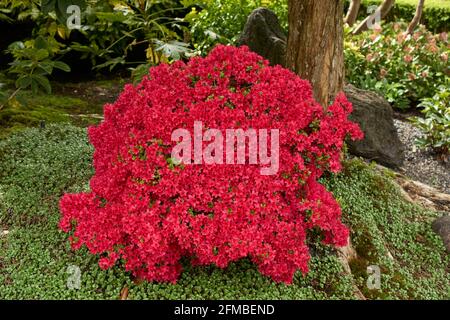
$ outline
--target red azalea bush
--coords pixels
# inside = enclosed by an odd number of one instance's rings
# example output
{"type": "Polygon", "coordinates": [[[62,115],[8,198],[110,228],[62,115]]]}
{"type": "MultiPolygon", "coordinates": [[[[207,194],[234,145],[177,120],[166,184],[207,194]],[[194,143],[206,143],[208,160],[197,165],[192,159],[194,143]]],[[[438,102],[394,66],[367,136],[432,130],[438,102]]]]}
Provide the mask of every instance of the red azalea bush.
{"type": "Polygon", "coordinates": [[[90,181],[91,193],[65,194],[59,204],[63,216],[59,226],[71,235],[70,240],[75,249],[84,245],[94,254],[101,254],[100,267],[109,268],[119,261],[136,276],[144,279],[175,282],[182,270],[180,262],[181,257],[190,257],[191,263],[201,265],[213,264],[223,268],[233,261],[249,256],[262,273],[275,280],[290,283],[296,270],[307,273],[309,256],[306,240],[309,229],[321,231],[324,243],[341,246],[346,244],[349,231],[340,220],[341,210],[335,199],[317,180],[326,169],[336,172],[340,169],[340,154],[346,134],[361,139],[362,133],[357,126],[346,118],[353,108],[343,94],[339,94],[332,105],[325,109],[314,101],[310,84],[282,67],[270,67],[265,60],[245,47],[218,46],[205,58],[193,58],[187,63],[162,64],[150,70],[150,75],[137,86],[127,85],[116,102],[104,106],[105,119],[99,126],[89,128],[89,137],[95,148],[94,159],[95,174],[90,181]],[[174,165],[170,151],[176,143],[171,141],[171,133],[177,128],[192,130],[194,121],[202,121],[205,127],[223,130],[230,128],[276,128],[280,130],[279,169],[277,174],[263,176],[258,165],[174,165]]]}

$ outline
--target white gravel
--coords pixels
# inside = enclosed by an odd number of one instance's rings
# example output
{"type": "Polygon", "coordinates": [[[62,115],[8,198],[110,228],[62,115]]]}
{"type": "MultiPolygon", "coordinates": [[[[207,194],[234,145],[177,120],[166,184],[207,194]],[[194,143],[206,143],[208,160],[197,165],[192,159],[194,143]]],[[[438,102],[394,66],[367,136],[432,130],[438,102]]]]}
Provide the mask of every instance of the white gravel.
{"type": "Polygon", "coordinates": [[[399,137],[404,146],[405,161],[401,169],[404,174],[414,180],[419,181],[434,187],[445,193],[450,194],[450,163],[445,163],[437,159],[435,154],[428,150],[419,149],[414,142],[417,138],[421,136],[421,131],[410,123],[403,120],[394,119],[394,123],[397,129],[399,137]]]}

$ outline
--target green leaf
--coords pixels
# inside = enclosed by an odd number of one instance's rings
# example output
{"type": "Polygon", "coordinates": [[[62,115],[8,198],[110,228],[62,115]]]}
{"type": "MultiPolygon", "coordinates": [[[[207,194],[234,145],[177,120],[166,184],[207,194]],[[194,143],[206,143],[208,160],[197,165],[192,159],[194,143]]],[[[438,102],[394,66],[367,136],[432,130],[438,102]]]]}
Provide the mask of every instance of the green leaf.
{"type": "Polygon", "coordinates": [[[48,57],[49,55],[48,51],[45,49],[38,49],[36,52],[35,50],[34,59],[38,60],[42,60],[48,57]]]}
{"type": "Polygon", "coordinates": [[[55,61],[53,64],[53,67],[61,70],[66,72],[70,72],[71,70],[70,66],[63,62],[59,61],[55,61]]]}
{"type": "Polygon", "coordinates": [[[17,88],[22,88],[22,89],[26,88],[31,85],[32,79],[29,75],[23,75],[16,80],[15,84],[17,88]]]}
{"type": "Polygon", "coordinates": [[[20,50],[25,48],[25,46],[23,42],[21,41],[16,41],[14,42],[9,45],[8,46],[8,51],[20,50]]]}
{"type": "Polygon", "coordinates": [[[132,73],[131,75],[133,83],[136,84],[141,81],[144,76],[148,75],[150,67],[153,66],[149,63],[147,64],[142,64],[133,69],[132,68],[132,73]]]}
{"type": "Polygon", "coordinates": [[[189,44],[183,42],[177,41],[173,41],[165,42],[158,40],[154,41],[157,46],[156,51],[160,51],[167,57],[169,57],[175,60],[180,60],[181,56],[190,52],[191,52],[191,49],[189,48],[189,44]]]}
{"type": "Polygon", "coordinates": [[[20,94],[17,94],[16,97],[15,97],[18,102],[22,105],[26,105],[26,100],[24,96],[20,94]]]}
{"type": "Polygon", "coordinates": [[[46,60],[39,63],[38,68],[39,68],[46,74],[51,74],[53,70],[53,62],[50,60],[46,60]]]}
{"type": "Polygon", "coordinates": [[[4,21],[8,23],[12,23],[15,21],[6,15],[2,13],[0,13],[0,21],[4,21]]]}
{"type": "Polygon", "coordinates": [[[196,5],[207,5],[208,1],[204,0],[205,1],[193,0],[181,0],[180,2],[184,7],[188,7],[196,5]]]}
{"type": "Polygon", "coordinates": [[[32,79],[31,84],[31,88],[32,92],[34,95],[37,94],[39,86],[38,82],[34,79],[32,79]]]}
{"type": "Polygon", "coordinates": [[[47,14],[50,12],[55,10],[56,4],[56,0],[42,0],[41,3],[41,10],[43,14],[47,14]]]}
{"type": "Polygon", "coordinates": [[[126,61],[124,57],[115,57],[117,58],[109,59],[106,62],[95,66],[94,69],[101,69],[106,67],[109,66],[109,70],[111,71],[116,65],[121,64],[125,64],[126,61]]]}
{"type": "Polygon", "coordinates": [[[47,49],[48,47],[47,41],[46,41],[44,37],[40,36],[38,36],[34,41],[34,47],[37,49],[47,49]]]}
{"type": "Polygon", "coordinates": [[[51,86],[49,81],[45,76],[37,74],[33,74],[32,76],[31,74],[32,79],[36,81],[49,95],[51,92],[51,86]]]}
{"type": "Polygon", "coordinates": [[[95,14],[100,21],[115,22],[123,22],[128,19],[128,17],[119,12],[96,12],[95,14]]]}

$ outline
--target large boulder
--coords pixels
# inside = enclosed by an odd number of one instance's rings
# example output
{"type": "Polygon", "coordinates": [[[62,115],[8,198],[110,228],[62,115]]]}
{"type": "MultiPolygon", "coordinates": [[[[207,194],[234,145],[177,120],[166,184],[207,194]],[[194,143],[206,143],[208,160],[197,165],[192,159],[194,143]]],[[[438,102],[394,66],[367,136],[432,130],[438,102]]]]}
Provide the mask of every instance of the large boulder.
{"type": "MultiPolygon", "coordinates": [[[[399,167],[403,162],[404,157],[402,145],[398,137],[397,132],[393,120],[393,111],[389,103],[382,97],[370,91],[362,90],[348,84],[344,90],[348,99],[353,103],[354,111],[350,117],[351,119],[359,124],[364,132],[365,136],[364,140],[354,142],[349,140],[349,149],[352,154],[369,159],[390,167],[399,167]]],[[[285,67],[286,37],[279,23],[276,15],[271,10],[264,8],[257,8],[249,16],[243,32],[238,42],[238,45],[246,45],[253,51],[257,53],[269,61],[271,65],[279,64],[285,67]]]]}
{"type": "Polygon", "coordinates": [[[283,30],[280,25],[276,14],[267,8],[258,8],[251,13],[248,18],[243,31],[238,41],[238,46],[245,45],[249,47],[252,51],[257,53],[268,60],[271,65],[285,65],[286,37],[283,30]]]}
{"type": "Polygon", "coordinates": [[[356,88],[352,85],[346,85],[344,91],[349,101],[352,102],[354,110],[350,116],[351,120],[359,124],[365,135],[364,140],[354,141],[348,141],[349,150],[352,154],[372,160],[389,167],[398,167],[402,165],[404,157],[402,144],[398,137],[397,131],[393,121],[393,111],[389,103],[381,96],[373,92],[356,88]]]}
{"type": "Polygon", "coordinates": [[[439,235],[440,235],[443,241],[445,246],[448,253],[450,253],[450,216],[446,215],[439,218],[434,221],[432,225],[432,229],[439,235]]]}

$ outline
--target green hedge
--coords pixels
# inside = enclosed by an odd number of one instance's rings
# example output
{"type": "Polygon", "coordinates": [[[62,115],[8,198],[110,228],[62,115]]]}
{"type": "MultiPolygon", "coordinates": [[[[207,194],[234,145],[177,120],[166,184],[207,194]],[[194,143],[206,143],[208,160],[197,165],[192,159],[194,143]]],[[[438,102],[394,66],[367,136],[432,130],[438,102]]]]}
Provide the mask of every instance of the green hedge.
{"type": "MultiPolygon", "coordinates": [[[[431,1],[425,2],[425,5],[421,23],[427,26],[430,31],[439,32],[448,31],[450,23],[450,0],[431,1]]],[[[397,21],[402,19],[409,22],[413,17],[416,9],[417,0],[397,0],[395,6],[391,10],[386,18],[387,21],[397,21]]],[[[367,7],[371,5],[378,5],[382,2],[379,0],[363,0],[361,6],[358,19],[363,19],[367,14],[367,7]]],[[[351,1],[346,1],[347,5],[351,1]]]]}

